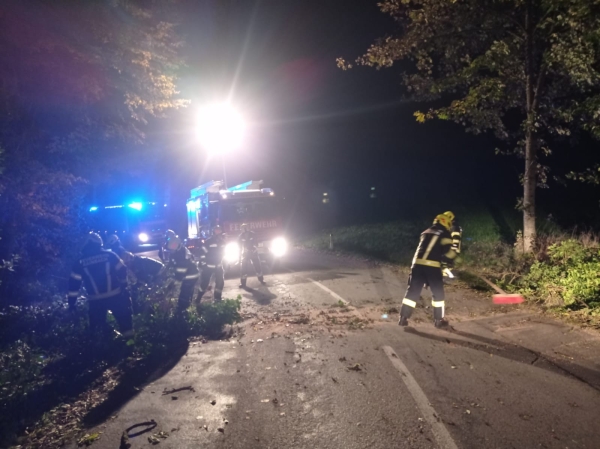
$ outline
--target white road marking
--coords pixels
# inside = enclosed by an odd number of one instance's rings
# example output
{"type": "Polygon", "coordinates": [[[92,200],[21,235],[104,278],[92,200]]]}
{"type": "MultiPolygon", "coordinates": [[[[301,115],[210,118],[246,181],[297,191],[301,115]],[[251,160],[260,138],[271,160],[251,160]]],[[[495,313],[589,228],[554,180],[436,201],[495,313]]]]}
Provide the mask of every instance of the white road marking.
{"type": "MultiPolygon", "coordinates": [[[[339,301],[340,301],[345,305],[349,305],[349,302],[333,291],[321,283],[311,278],[307,277],[304,277],[316,285],[320,288],[327,292],[332,296],[339,301]]],[[[293,271],[288,269],[290,273],[294,274],[297,273],[293,271]]]]}
{"type": "Polygon", "coordinates": [[[450,434],[440,419],[423,391],[405,365],[390,346],[384,346],[383,350],[399,373],[401,374],[401,378],[415,401],[425,420],[430,424],[433,433],[440,447],[444,449],[458,449],[458,447],[452,438],[450,434]]]}

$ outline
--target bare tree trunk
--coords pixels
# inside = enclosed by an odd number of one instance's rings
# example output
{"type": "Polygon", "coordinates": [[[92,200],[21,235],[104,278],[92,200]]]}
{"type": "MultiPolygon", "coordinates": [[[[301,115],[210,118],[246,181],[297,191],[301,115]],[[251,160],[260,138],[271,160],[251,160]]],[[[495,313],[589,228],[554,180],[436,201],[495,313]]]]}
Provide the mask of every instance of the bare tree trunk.
{"type": "Polygon", "coordinates": [[[525,30],[526,28],[526,91],[527,113],[526,123],[525,166],[523,182],[524,191],[523,200],[523,222],[524,226],[523,231],[523,252],[528,253],[533,251],[536,236],[535,217],[535,199],[537,180],[537,141],[534,128],[536,103],[536,93],[534,90],[534,37],[533,0],[528,0],[527,5],[525,30]]]}
{"type": "Polygon", "coordinates": [[[529,253],[533,251],[533,246],[535,242],[536,234],[536,228],[535,199],[537,179],[537,162],[536,151],[537,147],[533,131],[529,130],[526,137],[525,156],[525,167],[523,185],[524,190],[523,203],[523,249],[525,253],[529,253]]]}

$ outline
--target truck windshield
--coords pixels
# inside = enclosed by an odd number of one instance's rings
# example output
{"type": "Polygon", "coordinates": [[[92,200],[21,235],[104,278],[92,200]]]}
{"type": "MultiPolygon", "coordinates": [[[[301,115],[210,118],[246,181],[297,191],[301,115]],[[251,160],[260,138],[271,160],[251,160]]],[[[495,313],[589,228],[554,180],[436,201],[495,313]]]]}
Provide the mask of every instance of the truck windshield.
{"type": "Polygon", "coordinates": [[[221,204],[220,217],[222,221],[236,221],[234,222],[245,221],[260,220],[276,218],[279,216],[277,201],[273,198],[261,198],[257,199],[247,200],[223,201],[221,204]]]}

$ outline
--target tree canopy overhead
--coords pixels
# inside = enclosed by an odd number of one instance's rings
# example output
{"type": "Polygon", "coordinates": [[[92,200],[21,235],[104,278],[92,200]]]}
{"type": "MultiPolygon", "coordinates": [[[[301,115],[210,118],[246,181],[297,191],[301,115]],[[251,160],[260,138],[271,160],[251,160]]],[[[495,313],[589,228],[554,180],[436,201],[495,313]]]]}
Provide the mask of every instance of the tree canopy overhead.
{"type": "MultiPolygon", "coordinates": [[[[394,34],[381,38],[356,60],[357,64],[380,68],[390,67],[399,63],[403,71],[402,79],[409,100],[434,103],[429,110],[415,112],[416,121],[423,122],[434,118],[454,121],[473,133],[492,132],[502,142],[501,151],[518,154],[526,160],[522,178],[524,193],[521,206],[524,213],[524,250],[530,251],[535,237],[535,188],[546,181],[546,169],[541,158],[550,155],[555,140],[582,130],[600,139],[600,2],[585,0],[388,0],[378,3],[381,10],[395,20],[398,29],[394,34]]],[[[339,58],[338,65],[345,69],[353,66],[339,58]]]]}

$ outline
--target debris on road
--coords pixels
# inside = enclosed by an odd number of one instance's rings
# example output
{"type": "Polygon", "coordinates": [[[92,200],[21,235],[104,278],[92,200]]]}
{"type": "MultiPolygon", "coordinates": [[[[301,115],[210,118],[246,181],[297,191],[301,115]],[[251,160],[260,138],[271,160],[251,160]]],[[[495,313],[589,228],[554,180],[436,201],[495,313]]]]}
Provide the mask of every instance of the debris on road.
{"type": "Polygon", "coordinates": [[[131,447],[131,443],[129,442],[129,438],[127,430],[123,431],[123,432],[121,437],[119,449],[130,449],[131,447]]]}
{"type": "Polygon", "coordinates": [[[262,403],[266,403],[270,402],[270,399],[265,399],[261,400],[262,403]]]}
{"type": "Polygon", "coordinates": [[[382,314],[381,317],[383,319],[388,319],[389,317],[390,316],[386,313],[387,314],[382,314]]]}
{"type": "Polygon", "coordinates": [[[263,339],[257,339],[256,342],[259,343],[263,342],[263,339]]]}
{"type": "Polygon", "coordinates": [[[87,434],[82,437],[78,442],[78,446],[89,446],[100,438],[100,433],[95,433],[91,434],[87,434]]]}
{"type": "Polygon", "coordinates": [[[220,427],[216,430],[218,430],[218,432],[224,433],[225,431],[226,430],[222,427],[220,427]]]}
{"type": "Polygon", "coordinates": [[[174,388],[176,389],[167,390],[165,389],[162,393],[162,395],[167,395],[182,391],[188,390],[192,392],[195,392],[195,389],[191,386],[184,386],[186,387],[174,388]]]}
{"type": "Polygon", "coordinates": [[[166,439],[169,435],[169,433],[164,431],[160,431],[160,432],[153,434],[152,435],[148,437],[148,441],[152,444],[155,445],[160,443],[162,439],[166,439]]]}
{"type": "Polygon", "coordinates": [[[355,363],[357,364],[347,367],[348,370],[353,371],[362,371],[361,365],[359,363],[355,363]]]}
{"type": "Polygon", "coordinates": [[[177,400],[178,398],[178,396],[172,396],[171,399],[173,400],[177,400]]]}
{"type": "Polygon", "coordinates": [[[214,399],[210,401],[210,404],[214,406],[215,404],[216,406],[216,399],[215,401],[214,399]]]}

